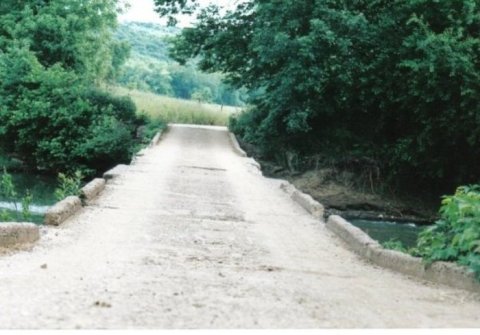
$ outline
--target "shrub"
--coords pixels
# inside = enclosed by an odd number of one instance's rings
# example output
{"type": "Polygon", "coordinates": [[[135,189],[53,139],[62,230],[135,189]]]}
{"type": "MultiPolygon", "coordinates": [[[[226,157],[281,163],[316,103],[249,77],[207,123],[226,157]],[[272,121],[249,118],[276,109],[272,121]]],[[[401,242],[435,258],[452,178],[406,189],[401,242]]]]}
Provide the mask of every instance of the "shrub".
{"type": "Polygon", "coordinates": [[[382,243],[381,244],[383,248],[402,252],[407,252],[407,250],[406,248],[401,241],[395,239],[391,239],[387,241],[382,243]]]}
{"type": "Polygon", "coordinates": [[[427,229],[420,234],[418,240],[417,247],[410,251],[415,256],[423,257],[426,261],[430,263],[434,261],[455,261],[462,265],[469,266],[480,280],[480,185],[474,186],[465,186],[459,187],[453,196],[445,196],[440,210],[441,218],[432,227],[427,229]]]}
{"type": "Polygon", "coordinates": [[[126,124],[131,126],[138,125],[139,119],[136,115],[136,108],[135,104],[132,99],[126,96],[115,96],[107,92],[96,90],[91,90],[86,93],[87,100],[93,105],[97,108],[103,110],[108,111],[108,114],[114,117],[118,120],[126,124]]]}
{"type": "Polygon", "coordinates": [[[58,186],[55,190],[54,194],[56,199],[60,201],[64,199],[69,196],[80,196],[81,185],[83,177],[81,171],[77,171],[70,175],[62,173],[58,173],[58,186]]]}
{"type": "Polygon", "coordinates": [[[148,144],[156,134],[158,132],[166,127],[166,123],[160,118],[151,117],[144,114],[143,113],[140,117],[145,120],[144,121],[144,125],[145,127],[141,138],[142,144],[148,144]]]}
{"type": "Polygon", "coordinates": [[[14,153],[31,168],[55,174],[61,171],[70,172],[80,169],[87,175],[102,171],[120,162],[128,162],[131,156],[136,127],[139,122],[135,114],[135,106],[130,98],[118,97],[92,89],[74,72],[64,70],[59,66],[53,66],[47,69],[38,63],[29,51],[21,50],[12,50],[0,56],[0,73],[7,79],[0,83],[0,143],[6,150],[14,153]]]}
{"type": "Polygon", "coordinates": [[[104,171],[110,168],[117,163],[128,163],[131,157],[134,143],[133,136],[128,126],[123,123],[112,116],[104,115],[89,127],[83,141],[76,146],[74,153],[82,163],[82,166],[92,167],[97,171],[104,171]]]}

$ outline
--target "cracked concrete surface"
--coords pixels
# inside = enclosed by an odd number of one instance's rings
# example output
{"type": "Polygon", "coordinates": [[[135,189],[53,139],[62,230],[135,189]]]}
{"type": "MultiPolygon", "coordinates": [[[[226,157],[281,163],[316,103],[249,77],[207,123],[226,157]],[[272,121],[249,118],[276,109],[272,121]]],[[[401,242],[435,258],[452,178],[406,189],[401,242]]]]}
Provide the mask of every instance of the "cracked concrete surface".
{"type": "Polygon", "coordinates": [[[42,240],[30,249],[0,255],[0,328],[294,328],[480,327],[480,297],[469,292],[423,282],[368,264],[344,247],[342,243],[280,189],[280,181],[263,178],[247,158],[240,157],[233,152],[226,129],[215,127],[172,126],[159,145],[150,149],[115,179],[109,181],[101,196],[61,226],[42,228],[42,240]]]}

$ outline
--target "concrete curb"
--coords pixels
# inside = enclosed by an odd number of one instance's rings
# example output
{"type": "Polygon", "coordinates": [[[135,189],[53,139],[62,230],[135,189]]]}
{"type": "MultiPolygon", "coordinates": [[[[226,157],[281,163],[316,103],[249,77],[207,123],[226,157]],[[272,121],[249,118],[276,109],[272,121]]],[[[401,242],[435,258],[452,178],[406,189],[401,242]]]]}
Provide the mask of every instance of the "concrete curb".
{"type": "Polygon", "coordinates": [[[374,248],[381,248],[381,246],[378,242],[374,240],[360,229],[352,225],[348,222],[339,216],[335,216],[331,215],[328,219],[326,223],[326,227],[333,232],[347,243],[352,250],[365,257],[369,251],[369,246],[372,246],[374,248]]]}
{"type": "Polygon", "coordinates": [[[92,200],[102,192],[105,188],[106,183],[105,179],[101,178],[96,178],[90,182],[81,189],[81,193],[80,198],[83,200],[88,201],[92,200]]]}
{"type": "Polygon", "coordinates": [[[369,261],[379,266],[387,268],[408,275],[439,284],[447,285],[456,288],[463,289],[475,292],[480,292],[480,282],[477,281],[472,271],[467,268],[454,263],[442,262],[436,262],[427,267],[421,258],[411,256],[401,252],[385,249],[376,241],[371,238],[361,230],[339,216],[333,215],[327,219],[326,227],[346,242],[349,247],[355,252],[369,261]]]}
{"type": "Polygon", "coordinates": [[[247,155],[245,151],[241,148],[235,135],[231,132],[229,132],[229,136],[234,152],[238,154],[239,156],[243,157],[247,157],[247,155]]]}
{"type": "Polygon", "coordinates": [[[132,165],[136,165],[139,159],[144,156],[148,152],[149,148],[145,148],[134,154],[129,165],[132,166],[132,165]]]}
{"type": "Polygon", "coordinates": [[[143,157],[148,151],[150,149],[159,144],[160,141],[167,128],[158,132],[157,132],[153,138],[147,146],[139,151],[133,155],[130,165],[135,165],[140,157],[143,157]]]}
{"type": "MultiPolygon", "coordinates": [[[[105,188],[106,184],[106,180],[115,178],[124,173],[130,166],[121,164],[102,174],[104,178],[95,178],[83,187],[81,191],[80,197],[74,196],[70,196],[58,202],[48,209],[44,217],[44,221],[45,225],[54,226],[58,226],[81,209],[83,208],[82,200],[88,202],[98,196],[105,188]]],[[[0,247],[8,247],[19,244],[32,243],[36,241],[40,238],[40,231],[38,226],[32,223],[16,223],[0,223],[0,247]]],[[[159,131],[151,141],[148,148],[150,148],[158,144],[161,138],[163,132],[159,131]]],[[[134,163],[136,157],[145,155],[148,149],[144,148],[136,154],[132,163],[134,163]]]]}
{"type": "Polygon", "coordinates": [[[291,196],[293,193],[293,192],[297,191],[296,187],[294,186],[289,182],[285,180],[281,180],[280,187],[284,192],[291,196]]]}
{"type": "Polygon", "coordinates": [[[154,146],[158,145],[159,141],[160,142],[163,131],[160,131],[156,133],[156,134],[151,141],[148,147],[150,148],[154,146]]]}
{"type": "Polygon", "coordinates": [[[280,188],[285,192],[290,195],[291,199],[294,201],[316,218],[321,220],[323,223],[324,219],[324,206],[315,200],[309,195],[300,191],[293,185],[287,181],[281,181],[280,188]]]}
{"type": "Polygon", "coordinates": [[[262,169],[260,163],[258,163],[255,159],[251,158],[248,158],[249,163],[261,172],[262,169]]]}
{"type": "Polygon", "coordinates": [[[69,196],[64,199],[48,209],[45,215],[44,222],[46,225],[50,225],[57,226],[59,225],[82,208],[82,203],[79,197],[75,196],[69,196]]]}
{"type": "MultiPolygon", "coordinates": [[[[340,216],[335,215],[331,215],[326,222],[326,227],[345,242],[351,250],[355,252],[367,260],[379,266],[386,268],[411,276],[424,280],[457,288],[475,292],[480,292],[480,282],[475,278],[474,273],[467,268],[454,263],[444,262],[436,262],[429,266],[426,265],[421,258],[411,256],[407,254],[392,250],[384,249],[377,241],[373,239],[359,228],[354,226],[340,216]]],[[[311,196],[300,191],[292,184],[285,180],[280,183],[280,188],[290,196],[292,200],[300,205],[315,217],[323,221],[324,211],[324,206],[314,200],[311,196]]]]}
{"type": "Polygon", "coordinates": [[[246,153],[241,147],[236,137],[232,132],[228,132],[229,138],[234,152],[241,157],[243,157],[248,158],[248,163],[253,166],[258,170],[259,174],[262,174],[262,169],[260,163],[259,163],[253,158],[249,158],[247,154],[246,153]]]}
{"type": "Polygon", "coordinates": [[[27,223],[8,222],[0,224],[0,247],[8,248],[9,247],[22,244],[26,244],[36,242],[40,237],[40,230],[38,226],[32,223],[27,223]]]}
{"type": "Polygon", "coordinates": [[[141,150],[134,155],[138,157],[144,156],[147,152],[148,148],[145,148],[141,150]]]}
{"type": "Polygon", "coordinates": [[[103,179],[105,179],[107,181],[111,179],[113,179],[119,176],[128,170],[129,166],[124,164],[120,164],[109,170],[103,174],[103,179]]]}
{"type": "Polygon", "coordinates": [[[309,195],[301,192],[297,190],[292,193],[291,198],[310,213],[314,217],[323,221],[324,219],[324,209],[323,205],[322,205],[316,201],[309,195]]]}

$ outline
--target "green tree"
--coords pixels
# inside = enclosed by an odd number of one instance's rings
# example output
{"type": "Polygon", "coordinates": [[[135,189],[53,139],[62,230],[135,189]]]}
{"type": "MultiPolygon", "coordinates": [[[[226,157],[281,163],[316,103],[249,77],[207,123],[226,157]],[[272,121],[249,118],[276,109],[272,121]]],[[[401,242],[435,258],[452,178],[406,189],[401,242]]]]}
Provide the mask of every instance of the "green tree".
{"type": "Polygon", "coordinates": [[[100,171],[120,161],[127,161],[129,157],[137,120],[132,100],[115,98],[96,89],[97,84],[118,72],[128,53],[128,47],[113,40],[113,31],[116,25],[116,0],[82,0],[18,1],[8,0],[1,3],[0,10],[0,143],[4,150],[14,153],[32,169],[53,173],[81,169],[85,172],[100,171]]]}
{"type": "MultiPolygon", "coordinates": [[[[293,151],[303,156],[321,153],[343,160],[375,160],[385,175],[400,185],[414,185],[420,189],[427,187],[440,194],[460,184],[478,182],[480,158],[480,60],[480,2],[476,0],[437,1],[433,0],[366,1],[300,0],[251,0],[240,2],[235,10],[224,13],[214,6],[198,10],[197,23],[193,28],[186,28],[175,42],[172,55],[181,62],[198,57],[200,69],[211,72],[225,72],[229,82],[237,87],[244,86],[257,93],[251,101],[253,108],[232,122],[232,129],[246,141],[255,144],[265,156],[272,158],[279,152],[293,151]]],[[[163,15],[191,12],[194,1],[156,0],[158,12],[163,15]]]]}
{"type": "Polygon", "coordinates": [[[37,0],[23,1],[5,0],[0,8],[0,22],[5,31],[0,32],[7,45],[14,43],[25,45],[35,54],[38,60],[43,66],[48,67],[59,64],[66,69],[74,71],[95,80],[106,78],[112,62],[112,53],[113,45],[112,34],[116,24],[117,0],[57,0],[47,1],[37,0]]]}
{"type": "Polygon", "coordinates": [[[211,90],[207,87],[204,87],[204,88],[197,90],[192,93],[192,99],[196,100],[199,102],[211,102],[212,100],[212,94],[211,90]]]}
{"type": "Polygon", "coordinates": [[[219,73],[205,73],[198,70],[195,65],[195,60],[179,66],[169,55],[169,41],[181,31],[174,27],[167,27],[151,23],[129,22],[120,24],[115,34],[115,38],[122,43],[131,44],[131,57],[120,71],[114,80],[121,85],[127,87],[185,99],[191,99],[193,94],[202,91],[211,90],[211,96],[208,100],[219,104],[232,105],[242,105],[241,93],[222,82],[223,76],[219,73]]]}

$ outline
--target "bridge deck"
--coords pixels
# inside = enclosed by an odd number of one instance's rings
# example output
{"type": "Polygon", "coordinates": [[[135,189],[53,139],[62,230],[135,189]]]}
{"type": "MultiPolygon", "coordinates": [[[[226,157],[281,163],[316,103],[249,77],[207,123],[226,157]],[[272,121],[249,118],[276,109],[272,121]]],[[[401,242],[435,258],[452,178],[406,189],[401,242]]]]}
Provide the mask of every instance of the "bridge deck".
{"type": "Polygon", "coordinates": [[[124,173],[108,183],[106,189],[98,199],[58,228],[42,228],[43,237],[33,250],[0,256],[0,328],[120,328],[131,327],[154,328],[234,328],[267,327],[271,328],[386,327],[480,327],[480,298],[468,292],[422,282],[367,264],[349,251],[317,221],[279,189],[279,182],[262,177],[248,159],[233,153],[226,128],[172,126],[159,145],[151,149],[124,173]]]}

